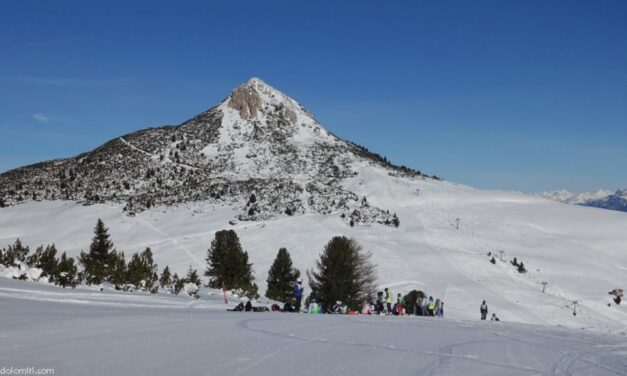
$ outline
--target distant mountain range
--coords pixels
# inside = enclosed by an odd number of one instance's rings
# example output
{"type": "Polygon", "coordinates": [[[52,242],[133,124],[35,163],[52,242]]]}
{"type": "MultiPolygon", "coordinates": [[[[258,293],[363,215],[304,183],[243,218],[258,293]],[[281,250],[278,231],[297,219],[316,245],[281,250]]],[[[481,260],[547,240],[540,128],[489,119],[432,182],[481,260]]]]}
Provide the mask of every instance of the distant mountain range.
{"type": "Polygon", "coordinates": [[[614,192],[607,190],[599,189],[597,192],[573,193],[566,190],[560,190],[540,193],[543,197],[564,203],[580,205],[627,212],[627,189],[620,189],[614,192]]]}

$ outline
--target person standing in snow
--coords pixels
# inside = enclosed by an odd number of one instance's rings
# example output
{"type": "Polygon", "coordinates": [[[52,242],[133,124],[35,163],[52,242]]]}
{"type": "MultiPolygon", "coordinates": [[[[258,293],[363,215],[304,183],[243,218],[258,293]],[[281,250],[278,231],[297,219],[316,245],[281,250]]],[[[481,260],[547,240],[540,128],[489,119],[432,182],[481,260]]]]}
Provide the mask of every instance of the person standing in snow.
{"type": "Polygon", "coordinates": [[[434,316],[435,314],[435,306],[436,308],[435,302],[432,296],[430,296],[428,300],[428,304],[427,308],[428,316],[434,316]]]}
{"type": "Polygon", "coordinates": [[[438,317],[440,316],[441,300],[439,298],[436,298],[435,303],[435,307],[434,314],[437,318],[438,317]]]}
{"type": "Polygon", "coordinates": [[[387,304],[387,310],[388,314],[389,314],[393,313],[392,306],[393,300],[393,296],[391,291],[387,288],[385,288],[385,300],[387,304]]]}
{"type": "Polygon", "coordinates": [[[488,307],[485,300],[484,299],[480,307],[481,316],[481,320],[486,320],[488,312],[488,307]]]}
{"type": "Polygon", "coordinates": [[[395,314],[398,315],[404,315],[405,311],[405,301],[400,292],[397,295],[397,299],[395,307],[395,314]]]}
{"type": "Polygon", "coordinates": [[[298,278],[294,289],[294,294],[296,301],[295,307],[294,308],[295,312],[299,313],[301,308],[301,304],[304,288],[302,285],[302,278],[298,278]]]}
{"type": "Polygon", "coordinates": [[[378,293],[377,291],[377,304],[376,308],[377,314],[382,314],[384,311],[384,304],[385,300],[383,292],[379,291],[378,293]]]}

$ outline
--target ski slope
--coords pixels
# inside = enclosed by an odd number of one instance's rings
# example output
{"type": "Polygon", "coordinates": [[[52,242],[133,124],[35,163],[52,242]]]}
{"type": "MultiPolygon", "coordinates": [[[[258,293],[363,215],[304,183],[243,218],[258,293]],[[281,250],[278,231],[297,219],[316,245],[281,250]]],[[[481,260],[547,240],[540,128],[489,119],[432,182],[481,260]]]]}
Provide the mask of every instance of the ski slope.
{"type": "Polygon", "coordinates": [[[589,329],[618,334],[627,332],[627,306],[612,304],[607,292],[615,288],[627,288],[627,213],[561,204],[540,197],[510,192],[480,190],[447,182],[390,176],[387,170],[364,163],[355,167],[359,173],[344,183],[347,189],[367,198],[371,204],[397,213],[400,220],[399,229],[379,225],[349,227],[339,214],[321,215],[284,216],[269,221],[228,223],[237,214],[233,209],[200,203],[169,207],[156,207],[131,217],[124,215],[119,205],[105,204],[88,206],[66,201],[36,202],[0,209],[0,244],[7,245],[18,237],[31,247],[54,242],[60,250],[74,255],[88,249],[96,219],[101,217],[109,229],[116,247],[129,255],[150,246],[160,267],[168,265],[180,274],[190,265],[204,272],[206,252],[216,231],[227,228],[236,230],[253,263],[257,281],[263,294],[268,269],[280,247],[287,247],[297,267],[303,272],[312,266],[325,245],[333,236],[344,235],[356,238],[365,250],[372,251],[381,287],[390,287],[394,293],[406,293],[415,288],[444,300],[446,317],[454,319],[473,320],[479,319],[479,305],[484,298],[490,307],[503,321],[589,329]],[[519,275],[509,261],[514,257],[525,263],[528,273],[519,275]],[[494,265],[489,262],[488,252],[497,255],[498,262],[494,265]],[[574,301],[578,301],[576,317],[572,314],[574,301]],[[542,281],[548,282],[546,293],[542,293],[542,281]]]}
{"type": "Polygon", "coordinates": [[[51,368],[61,375],[170,375],[174,374],[197,375],[419,375],[627,375],[627,337],[567,329],[551,328],[501,322],[456,320],[418,317],[323,315],[276,313],[227,312],[218,297],[204,295],[198,300],[170,295],[114,292],[80,288],[74,290],[2,278],[0,284],[0,361],[3,367],[51,368]]]}

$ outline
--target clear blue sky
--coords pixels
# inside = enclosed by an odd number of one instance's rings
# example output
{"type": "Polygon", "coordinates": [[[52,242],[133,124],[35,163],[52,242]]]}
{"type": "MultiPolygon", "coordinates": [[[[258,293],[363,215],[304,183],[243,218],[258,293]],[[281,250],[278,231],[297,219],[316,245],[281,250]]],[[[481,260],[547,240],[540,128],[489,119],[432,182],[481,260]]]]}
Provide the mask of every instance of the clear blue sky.
{"type": "Polygon", "coordinates": [[[331,131],[389,157],[393,161],[477,187],[537,191],[564,187],[576,191],[627,186],[627,1],[325,1],[23,1],[0,1],[0,171],[52,158],[72,156],[91,149],[117,136],[150,126],[179,123],[219,102],[237,85],[256,75],[304,104],[331,131]]]}

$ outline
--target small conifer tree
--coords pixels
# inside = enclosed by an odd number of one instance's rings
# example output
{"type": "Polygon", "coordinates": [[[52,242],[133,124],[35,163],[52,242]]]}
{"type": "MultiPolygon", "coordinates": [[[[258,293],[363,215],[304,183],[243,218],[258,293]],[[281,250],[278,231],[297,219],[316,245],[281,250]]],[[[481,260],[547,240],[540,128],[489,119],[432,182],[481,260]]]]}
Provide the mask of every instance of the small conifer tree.
{"type": "Polygon", "coordinates": [[[55,279],[60,286],[65,287],[69,285],[75,285],[77,282],[77,275],[78,269],[75,263],[73,258],[67,256],[64,251],[59,261],[55,279]]]}
{"type": "Polygon", "coordinates": [[[107,229],[101,219],[98,219],[94,232],[94,236],[91,243],[89,253],[81,252],[79,260],[84,269],[84,277],[87,284],[99,284],[109,279],[113,262],[116,258],[116,252],[107,229]]]}
{"type": "Polygon", "coordinates": [[[28,257],[27,261],[27,265],[31,267],[38,268],[42,269],[41,277],[52,277],[55,275],[58,264],[58,259],[56,258],[57,250],[54,244],[53,245],[49,245],[43,248],[43,246],[38,247],[34,253],[28,257]]]}
{"type": "Polygon", "coordinates": [[[24,247],[19,237],[13,245],[9,245],[7,249],[3,252],[4,254],[3,259],[3,263],[8,266],[12,266],[17,263],[21,263],[26,261],[28,254],[30,250],[28,246],[24,247]]]}
{"type": "Polygon", "coordinates": [[[291,304],[295,304],[294,289],[295,281],[300,277],[300,272],[294,268],[290,255],[286,248],[280,248],[274,261],[268,273],[266,297],[272,299],[283,302],[287,302],[291,304]]]}
{"type": "Polygon", "coordinates": [[[160,279],[159,277],[159,281],[161,288],[165,289],[169,289],[172,283],[172,276],[168,265],[163,269],[160,279]]]}
{"type": "Polygon", "coordinates": [[[186,283],[193,283],[198,286],[202,285],[200,280],[196,269],[192,269],[191,264],[188,269],[188,271],[185,280],[186,283]]]}
{"type": "Polygon", "coordinates": [[[112,262],[110,280],[113,285],[115,289],[119,290],[123,288],[127,282],[128,276],[124,253],[122,252],[116,252],[115,257],[112,262]]]}

